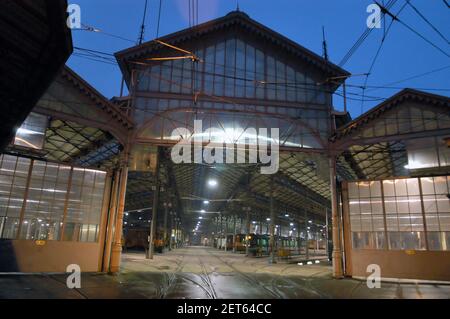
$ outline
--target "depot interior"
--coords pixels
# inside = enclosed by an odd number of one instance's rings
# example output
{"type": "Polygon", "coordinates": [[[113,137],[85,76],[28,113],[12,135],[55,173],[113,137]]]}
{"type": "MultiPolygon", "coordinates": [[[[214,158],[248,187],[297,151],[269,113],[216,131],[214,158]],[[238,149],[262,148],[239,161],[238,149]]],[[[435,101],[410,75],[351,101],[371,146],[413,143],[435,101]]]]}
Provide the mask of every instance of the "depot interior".
{"type": "Polygon", "coordinates": [[[23,15],[29,23],[15,26],[0,36],[13,50],[0,60],[2,97],[0,102],[6,116],[1,119],[0,193],[0,272],[64,272],[66,265],[76,263],[86,272],[120,272],[121,251],[140,248],[149,257],[189,245],[206,245],[252,258],[261,257],[274,261],[301,255],[307,260],[320,258],[332,260],[334,277],[365,277],[368,264],[379,264],[383,270],[383,277],[450,281],[450,98],[410,89],[401,91],[354,120],[342,105],[333,105],[333,94],[341,92],[349,72],[237,11],[212,21],[119,52],[115,55],[130,94],[108,100],[64,63],[73,51],[70,31],[65,26],[64,0],[50,9],[37,2],[13,2],[7,12],[23,15]],[[242,163],[173,163],[171,150],[185,134],[176,130],[185,127],[193,133],[194,120],[202,120],[204,132],[197,132],[205,143],[256,146],[261,128],[278,128],[279,166],[277,174],[261,174],[262,164],[244,156],[242,163]],[[42,29],[43,37],[26,32],[25,25],[42,29]],[[38,56],[48,63],[32,63],[38,56]]]}

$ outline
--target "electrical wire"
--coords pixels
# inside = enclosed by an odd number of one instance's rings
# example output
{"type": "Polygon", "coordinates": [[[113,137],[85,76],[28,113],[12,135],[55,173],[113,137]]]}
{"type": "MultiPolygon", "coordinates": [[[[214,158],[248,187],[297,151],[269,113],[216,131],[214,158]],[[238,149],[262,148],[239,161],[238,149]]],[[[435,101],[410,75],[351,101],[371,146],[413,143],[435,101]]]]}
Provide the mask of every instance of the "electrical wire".
{"type": "MultiPolygon", "coordinates": [[[[380,54],[386,39],[393,25],[394,21],[397,21],[393,18],[387,29],[383,35],[381,42],[368,70],[364,83],[362,87],[362,93],[363,97],[361,103],[361,109],[360,114],[364,114],[365,93],[366,88],[369,78],[373,71],[373,69],[378,58],[380,54]]],[[[407,4],[406,2],[401,8],[396,15],[396,18],[403,11],[407,4]]],[[[386,19],[383,20],[386,21],[386,19]]]]}
{"type": "Polygon", "coordinates": [[[450,44],[449,40],[429,21],[430,20],[426,18],[410,1],[411,0],[406,0],[406,3],[422,18],[437,34],[448,44],[450,44]]]}
{"type": "MultiPolygon", "coordinates": [[[[338,65],[341,67],[345,65],[359,48],[364,42],[371,33],[373,29],[374,28],[366,28],[365,30],[350,49],[347,52],[339,63],[338,65]]],[[[386,8],[390,9],[397,1],[398,0],[391,0],[386,4],[386,8]]],[[[384,13],[381,18],[381,22],[383,22],[385,18],[385,17],[384,13]]]]}

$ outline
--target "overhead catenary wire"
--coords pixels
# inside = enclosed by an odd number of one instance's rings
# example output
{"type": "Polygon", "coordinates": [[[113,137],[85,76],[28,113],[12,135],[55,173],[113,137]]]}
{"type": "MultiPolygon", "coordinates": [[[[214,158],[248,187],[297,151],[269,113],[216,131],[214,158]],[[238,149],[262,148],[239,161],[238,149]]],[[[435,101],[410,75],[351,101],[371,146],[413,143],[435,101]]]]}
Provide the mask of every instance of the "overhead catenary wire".
{"type": "MultiPolygon", "coordinates": [[[[361,103],[361,109],[360,113],[363,114],[364,110],[365,96],[365,92],[366,88],[369,78],[372,73],[377,60],[380,54],[386,39],[396,19],[392,18],[392,19],[387,29],[385,29],[385,33],[384,33],[379,46],[375,55],[372,61],[368,71],[366,75],[364,83],[362,87],[362,95],[363,97],[361,103]]],[[[401,8],[396,15],[396,18],[403,11],[407,4],[406,2],[401,8]]],[[[384,17],[384,25],[386,21],[384,17]]]]}
{"type": "MultiPolygon", "coordinates": [[[[249,79],[241,77],[205,71],[196,70],[197,76],[207,75],[217,77],[224,77],[222,78],[249,82],[253,82],[257,85],[274,85],[278,87],[283,86],[283,87],[294,88],[301,90],[307,90],[320,87],[317,83],[281,82],[269,82],[249,79]]],[[[434,73],[450,68],[450,65],[436,69],[423,73],[409,77],[405,79],[382,85],[366,85],[367,91],[371,91],[381,89],[402,90],[408,88],[427,91],[450,91],[450,88],[437,88],[393,86],[393,85],[434,73]]],[[[90,58],[94,61],[100,58],[103,60],[98,62],[106,62],[112,65],[117,65],[117,61],[114,58],[113,54],[96,50],[74,47],[75,51],[88,52],[96,54],[95,56],[83,55],[83,57],[90,58]],[[109,59],[104,57],[110,57],[109,59]]],[[[183,68],[179,67],[160,64],[159,67],[176,69],[179,70],[183,70],[183,68]]],[[[347,84],[347,87],[351,87],[361,89],[362,85],[357,85],[347,84]]],[[[385,99],[384,97],[375,97],[366,95],[366,97],[373,98],[378,100],[385,99]]],[[[348,92],[350,95],[361,96],[363,95],[352,92],[348,92]]],[[[235,84],[235,86],[242,86],[244,85],[235,84]]],[[[332,91],[324,91],[326,94],[332,91]]],[[[81,55],[79,52],[73,54],[81,55]]],[[[144,64],[150,66],[153,64],[144,64]]]]}
{"type": "MultiPolygon", "coordinates": [[[[339,63],[338,65],[341,67],[345,65],[359,48],[364,42],[371,33],[373,29],[374,28],[366,28],[365,30],[350,49],[347,52],[339,63]]],[[[386,8],[390,9],[397,1],[398,0],[391,0],[386,4],[386,8]]],[[[385,19],[385,15],[382,15],[381,20],[382,23],[385,19]]]]}
{"type": "Polygon", "coordinates": [[[448,44],[450,44],[450,42],[443,34],[443,33],[438,30],[437,27],[434,26],[429,19],[428,19],[419,11],[417,7],[412,4],[410,0],[406,0],[406,3],[422,18],[437,34],[448,44]]]}
{"type": "Polygon", "coordinates": [[[385,14],[387,14],[397,21],[406,28],[415,34],[430,45],[440,52],[446,56],[450,58],[450,54],[441,48],[426,37],[409,25],[402,20],[392,14],[389,10],[389,9],[383,6],[377,2],[375,1],[380,7],[385,14]]]}

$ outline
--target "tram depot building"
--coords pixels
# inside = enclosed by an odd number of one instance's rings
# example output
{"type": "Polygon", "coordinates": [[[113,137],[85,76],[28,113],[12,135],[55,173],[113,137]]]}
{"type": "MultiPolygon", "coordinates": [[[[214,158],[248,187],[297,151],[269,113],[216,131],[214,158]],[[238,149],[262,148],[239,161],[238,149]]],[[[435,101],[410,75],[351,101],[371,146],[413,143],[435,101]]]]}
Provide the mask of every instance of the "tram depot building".
{"type": "MultiPolygon", "coordinates": [[[[0,272],[65,272],[68,264],[78,264],[84,272],[119,272],[124,233],[132,231],[131,211],[157,212],[152,235],[171,249],[191,239],[203,202],[191,198],[209,198],[211,214],[204,215],[207,226],[201,239],[211,246],[220,236],[265,233],[307,240],[316,235],[307,230],[309,221],[326,226],[318,235],[328,239],[334,277],[367,277],[368,265],[379,265],[384,278],[396,278],[450,281],[450,106],[448,97],[409,89],[401,91],[352,121],[348,113],[337,111],[332,96],[350,73],[250,18],[243,12],[236,11],[215,20],[115,53],[130,95],[108,100],[63,63],[69,55],[60,58],[44,90],[36,90],[32,109],[16,132],[10,126],[0,158],[0,272]],[[201,134],[202,141],[222,144],[245,128],[279,128],[279,166],[276,174],[261,174],[259,166],[246,163],[223,164],[173,163],[170,150],[182,138],[172,134],[180,126],[193,131],[194,121],[202,121],[203,130],[214,128],[214,134],[201,134]],[[218,182],[219,192],[213,193],[200,187],[212,179],[218,182]],[[163,58],[184,55],[178,48],[192,53],[192,58],[169,60],[163,58]]],[[[70,35],[60,42],[71,52],[70,35]]],[[[247,136],[245,142],[257,143],[258,137],[247,136]]],[[[22,70],[18,67],[10,72],[19,75],[22,70]]],[[[135,221],[148,226],[149,221],[135,221]]]]}

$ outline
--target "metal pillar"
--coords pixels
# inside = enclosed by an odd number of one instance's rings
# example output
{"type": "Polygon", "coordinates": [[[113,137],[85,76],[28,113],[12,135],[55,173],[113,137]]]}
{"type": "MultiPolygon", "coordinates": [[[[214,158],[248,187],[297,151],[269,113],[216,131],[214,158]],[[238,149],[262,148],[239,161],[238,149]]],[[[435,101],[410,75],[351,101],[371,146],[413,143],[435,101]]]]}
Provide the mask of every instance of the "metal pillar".
{"type": "Polygon", "coordinates": [[[110,272],[116,273],[120,270],[120,266],[122,247],[122,238],[123,220],[125,200],[127,180],[128,174],[128,147],[125,147],[122,157],[120,167],[120,182],[118,196],[117,214],[116,219],[115,228],[110,260],[110,272]]]}
{"type": "Polygon", "coordinates": [[[328,208],[325,208],[326,212],[326,221],[325,225],[326,227],[325,231],[326,233],[326,254],[329,259],[329,233],[328,216],[328,208]]]}
{"type": "Polygon", "coordinates": [[[113,240],[114,232],[113,233],[116,217],[117,209],[117,194],[119,190],[120,175],[120,171],[116,170],[111,177],[111,188],[109,198],[109,204],[107,216],[107,228],[105,240],[102,270],[104,272],[110,272],[110,264],[111,252],[113,240]]]}
{"type": "Polygon", "coordinates": [[[236,217],[234,214],[233,218],[234,228],[233,233],[234,231],[233,240],[233,248],[232,250],[234,254],[236,251],[236,242],[237,230],[236,221],[236,217]]]}
{"type": "Polygon", "coordinates": [[[245,209],[246,211],[246,225],[245,223],[246,230],[245,228],[246,236],[246,256],[249,256],[250,241],[248,240],[250,236],[250,211],[249,209],[245,209]]]}
{"type": "Polygon", "coordinates": [[[333,251],[332,259],[333,269],[333,274],[334,278],[343,278],[343,273],[342,254],[340,237],[339,224],[339,212],[337,202],[338,193],[337,195],[336,174],[336,157],[332,156],[329,163],[330,167],[330,182],[332,214],[332,229],[333,251]]]}
{"type": "Polygon", "coordinates": [[[164,206],[164,212],[163,229],[163,237],[164,247],[168,246],[167,245],[168,239],[168,231],[167,227],[168,221],[168,215],[169,203],[165,203],[164,206]]]}
{"type": "Polygon", "coordinates": [[[304,212],[305,228],[305,257],[308,261],[309,257],[309,239],[308,222],[308,218],[307,211],[305,208],[304,212]]]}
{"type": "Polygon", "coordinates": [[[270,260],[268,260],[272,263],[276,263],[275,256],[275,248],[276,250],[275,243],[275,219],[274,198],[274,181],[272,177],[271,181],[270,190],[270,241],[270,247],[271,251],[270,260]]]}
{"type": "Polygon", "coordinates": [[[156,159],[155,180],[155,188],[153,196],[152,215],[150,229],[149,246],[146,257],[148,259],[153,259],[154,251],[154,241],[156,234],[157,218],[157,214],[159,201],[160,183],[159,178],[160,150],[158,146],[156,159]]]}
{"type": "Polygon", "coordinates": [[[225,231],[224,250],[226,253],[227,249],[227,245],[228,229],[228,218],[229,217],[225,216],[225,231]]]}
{"type": "Polygon", "coordinates": [[[297,233],[297,245],[298,255],[301,255],[301,245],[300,228],[300,222],[297,223],[297,229],[296,227],[297,233]]]}
{"type": "Polygon", "coordinates": [[[171,212],[170,217],[170,223],[169,246],[169,250],[172,250],[173,248],[173,239],[172,235],[174,230],[174,212],[171,212]]]}

